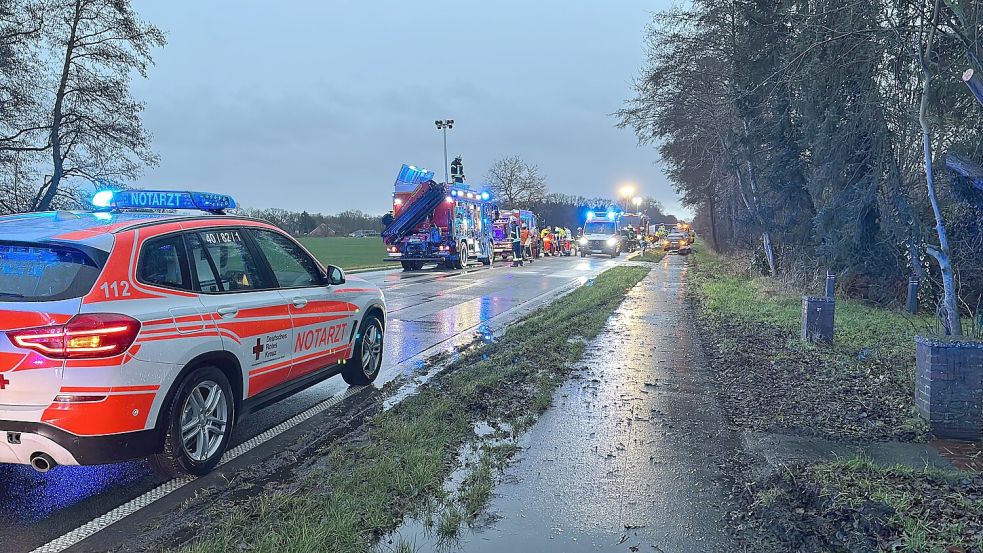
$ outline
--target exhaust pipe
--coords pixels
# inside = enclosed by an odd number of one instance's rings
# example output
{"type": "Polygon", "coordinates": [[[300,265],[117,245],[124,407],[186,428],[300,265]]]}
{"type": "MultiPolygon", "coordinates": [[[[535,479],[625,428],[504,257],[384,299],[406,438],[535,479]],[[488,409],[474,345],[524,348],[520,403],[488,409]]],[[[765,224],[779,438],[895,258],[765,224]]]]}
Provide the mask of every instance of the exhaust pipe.
{"type": "Polygon", "coordinates": [[[36,452],[30,456],[30,464],[38,473],[46,473],[56,466],[57,464],[51,456],[42,452],[36,452]]]}

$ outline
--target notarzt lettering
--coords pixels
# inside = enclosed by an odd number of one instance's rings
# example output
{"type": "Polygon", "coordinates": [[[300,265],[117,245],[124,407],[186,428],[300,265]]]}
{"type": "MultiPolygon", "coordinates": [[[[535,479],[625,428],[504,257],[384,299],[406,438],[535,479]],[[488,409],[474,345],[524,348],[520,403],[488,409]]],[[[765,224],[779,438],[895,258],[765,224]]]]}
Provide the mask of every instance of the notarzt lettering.
{"type": "Polygon", "coordinates": [[[296,338],[294,351],[299,352],[322,347],[339,343],[343,340],[348,322],[335,325],[325,326],[299,333],[296,338]]]}

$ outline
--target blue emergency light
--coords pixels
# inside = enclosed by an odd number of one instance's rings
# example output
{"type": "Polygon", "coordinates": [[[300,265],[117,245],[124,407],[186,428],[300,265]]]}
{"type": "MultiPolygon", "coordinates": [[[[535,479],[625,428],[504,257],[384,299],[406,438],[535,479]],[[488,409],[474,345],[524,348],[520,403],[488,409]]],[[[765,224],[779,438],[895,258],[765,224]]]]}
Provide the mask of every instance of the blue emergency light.
{"type": "Polygon", "coordinates": [[[463,200],[470,200],[478,202],[488,202],[492,197],[490,193],[486,191],[478,192],[465,188],[450,188],[450,196],[462,199],[463,200]]]}
{"type": "Polygon", "coordinates": [[[600,212],[590,211],[586,212],[586,220],[589,221],[596,219],[602,219],[606,217],[607,219],[612,221],[616,219],[620,212],[613,210],[609,210],[605,212],[601,211],[600,212]]]}
{"type": "Polygon", "coordinates": [[[433,179],[434,172],[423,168],[418,168],[412,165],[403,164],[397,177],[396,184],[418,185],[433,179]]]}
{"type": "Polygon", "coordinates": [[[98,210],[123,209],[180,209],[199,210],[217,213],[236,207],[236,202],[231,196],[220,194],[188,191],[140,190],[102,190],[94,195],[92,199],[93,206],[98,210]]]}

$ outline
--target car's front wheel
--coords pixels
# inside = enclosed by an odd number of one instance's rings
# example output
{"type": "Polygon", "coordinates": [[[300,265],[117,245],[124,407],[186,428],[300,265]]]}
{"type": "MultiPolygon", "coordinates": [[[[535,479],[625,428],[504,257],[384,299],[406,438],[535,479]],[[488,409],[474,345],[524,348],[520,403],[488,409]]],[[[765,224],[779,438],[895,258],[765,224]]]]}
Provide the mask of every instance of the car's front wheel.
{"type": "Polygon", "coordinates": [[[230,385],[224,373],[214,366],[203,366],[194,370],[184,378],[168,406],[165,422],[166,426],[162,451],[150,458],[155,470],[162,475],[172,477],[189,474],[199,476],[208,473],[218,465],[228,446],[235,420],[235,399],[230,385]]]}
{"type": "Polygon", "coordinates": [[[374,381],[378,375],[382,362],[384,342],[384,328],[380,319],[375,316],[368,316],[363,321],[359,329],[354,346],[354,353],[350,361],[343,366],[342,374],[344,381],[350,385],[367,385],[374,381]]]}

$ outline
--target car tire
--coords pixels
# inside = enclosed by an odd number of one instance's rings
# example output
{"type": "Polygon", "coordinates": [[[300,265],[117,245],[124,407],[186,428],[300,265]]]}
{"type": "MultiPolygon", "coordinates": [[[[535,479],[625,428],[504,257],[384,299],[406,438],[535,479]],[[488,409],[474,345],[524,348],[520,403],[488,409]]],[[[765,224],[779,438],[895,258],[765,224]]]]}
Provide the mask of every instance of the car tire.
{"type": "Polygon", "coordinates": [[[348,362],[343,365],[342,376],[345,382],[351,385],[367,385],[373,382],[378,375],[381,367],[384,344],[384,327],[378,316],[370,315],[361,322],[354,346],[354,353],[348,362]]]}
{"type": "Polygon", "coordinates": [[[401,264],[402,267],[404,272],[408,272],[414,270],[414,266],[413,262],[402,261],[401,264]]]}
{"type": "Polygon", "coordinates": [[[216,468],[227,448],[234,428],[236,399],[228,380],[224,373],[216,367],[207,365],[195,369],[182,380],[167,407],[164,420],[164,431],[162,451],[151,457],[151,465],[158,474],[170,478],[187,475],[201,476],[216,468]],[[217,430],[221,428],[221,436],[210,435],[207,431],[210,425],[217,430]],[[194,446],[189,444],[194,439],[194,446]]]}

